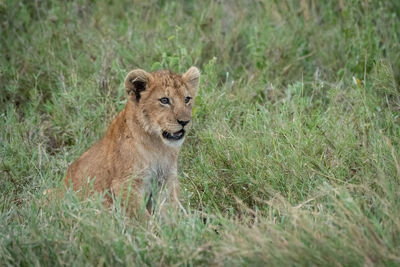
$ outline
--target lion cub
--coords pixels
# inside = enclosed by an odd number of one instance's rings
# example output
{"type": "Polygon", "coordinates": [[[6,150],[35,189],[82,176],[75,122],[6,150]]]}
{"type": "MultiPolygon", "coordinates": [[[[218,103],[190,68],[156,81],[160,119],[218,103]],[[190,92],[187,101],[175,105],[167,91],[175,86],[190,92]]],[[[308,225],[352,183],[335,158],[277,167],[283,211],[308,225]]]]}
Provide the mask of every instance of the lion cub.
{"type": "Polygon", "coordinates": [[[178,204],[178,190],[177,165],[179,150],[191,125],[192,110],[198,88],[200,76],[199,70],[195,67],[191,67],[187,72],[181,75],[165,70],[149,73],[140,69],[132,70],[126,77],[124,82],[128,98],[125,108],[113,119],[104,137],[95,144],[70,166],[65,177],[65,183],[68,187],[71,183],[74,190],[82,190],[90,184],[95,191],[107,191],[111,193],[107,195],[107,203],[111,203],[113,198],[109,195],[122,197],[128,209],[135,214],[146,200],[149,213],[153,209],[152,204],[156,198],[163,203],[168,200],[178,204]]]}

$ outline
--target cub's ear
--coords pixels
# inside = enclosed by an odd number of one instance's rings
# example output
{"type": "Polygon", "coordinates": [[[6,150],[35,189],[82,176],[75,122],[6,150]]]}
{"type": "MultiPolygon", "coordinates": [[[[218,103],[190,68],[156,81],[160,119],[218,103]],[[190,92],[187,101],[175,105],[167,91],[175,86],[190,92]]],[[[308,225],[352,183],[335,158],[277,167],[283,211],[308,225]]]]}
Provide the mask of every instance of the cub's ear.
{"type": "Polygon", "coordinates": [[[184,73],[182,77],[185,82],[187,83],[194,94],[197,92],[200,79],[200,72],[197,67],[192,66],[184,73]]]}
{"type": "Polygon", "coordinates": [[[128,95],[132,100],[135,99],[138,103],[140,99],[140,93],[146,89],[148,83],[151,78],[151,74],[141,69],[135,69],[128,73],[128,75],[126,76],[124,84],[128,95]]]}

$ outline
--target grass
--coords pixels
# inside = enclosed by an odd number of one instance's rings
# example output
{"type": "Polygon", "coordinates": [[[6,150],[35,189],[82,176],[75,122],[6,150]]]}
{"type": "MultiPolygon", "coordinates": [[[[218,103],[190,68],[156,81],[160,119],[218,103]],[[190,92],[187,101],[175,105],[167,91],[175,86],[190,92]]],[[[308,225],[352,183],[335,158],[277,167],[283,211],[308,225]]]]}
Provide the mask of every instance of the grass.
{"type": "Polygon", "coordinates": [[[379,265],[394,266],[400,264],[400,5],[397,0],[379,1],[356,0],[352,1],[268,1],[116,1],[23,1],[1,0],[0,5],[0,176],[0,262],[4,265],[140,265],[379,265]],[[196,64],[202,71],[201,89],[196,104],[193,129],[182,148],[179,165],[182,202],[188,213],[171,216],[169,221],[161,221],[156,216],[146,223],[130,219],[117,204],[111,210],[101,206],[102,195],[82,201],[69,191],[60,199],[49,199],[42,195],[43,190],[60,186],[68,165],[104,134],[108,124],[125,103],[123,80],[127,72],[137,66],[149,71],[165,68],[181,72],[196,64]]]}

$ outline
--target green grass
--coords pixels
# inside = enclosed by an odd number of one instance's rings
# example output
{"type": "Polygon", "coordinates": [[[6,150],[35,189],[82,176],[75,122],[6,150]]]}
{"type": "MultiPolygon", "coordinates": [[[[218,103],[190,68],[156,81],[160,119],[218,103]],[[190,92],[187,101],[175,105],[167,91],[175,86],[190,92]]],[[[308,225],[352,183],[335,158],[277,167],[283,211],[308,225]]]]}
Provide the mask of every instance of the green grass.
{"type": "Polygon", "coordinates": [[[132,265],[348,265],[400,265],[400,5],[398,0],[378,1],[359,0],[347,1],[316,1],[312,0],[260,1],[26,1],[1,0],[0,7],[0,259],[1,265],[97,265],[101,266],[132,265]],[[202,71],[201,86],[194,115],[194,126],[181,151],[179,166],[182,202],[188,214],[173,214],[167,222],[155,217],[148,222],[134,221],[117,204],[111,209],[103,208],[101,195],[82,201],[69,191],[61,199],[51,200],[42,195],[44,189],[60,187],[68,165],[104,134],[109,122],[125,104],[123,80],[128,71],[137,67],[150,71],[162,68],[183,72],[192,65],[198,66],[202,71]]]}

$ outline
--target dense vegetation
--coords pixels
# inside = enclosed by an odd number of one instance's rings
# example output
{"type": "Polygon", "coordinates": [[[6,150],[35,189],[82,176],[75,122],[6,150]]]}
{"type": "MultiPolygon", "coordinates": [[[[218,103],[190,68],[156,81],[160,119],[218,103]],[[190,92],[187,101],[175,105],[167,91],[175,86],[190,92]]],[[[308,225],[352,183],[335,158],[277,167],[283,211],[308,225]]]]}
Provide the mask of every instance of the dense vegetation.
{"type": "Polygon", "coordinates": [[[396,0],[378,1],[371,0],[199,1],[27,1],[1,0],[0,5],[0,259],[1,265],[140,265],[263,265],[400,265],[400,2],[396,0]],[[68,191],[61,199],[51,200],[41,194],[45,189],[60,187],[68,165],[103,135],[110,121],[125,104],[123,80],[129,70],[139,67],[149,71],[164,68],[182,72],[193,64],[202,70],[201,87],[194,116],[194,126],[182,149],[179,170],[182,202],[186,210],[164,221],[154,216],[148,223],[128,218],[118,204],[110,210],[101,205],[101,195],[83,201],[68,191]]]}

